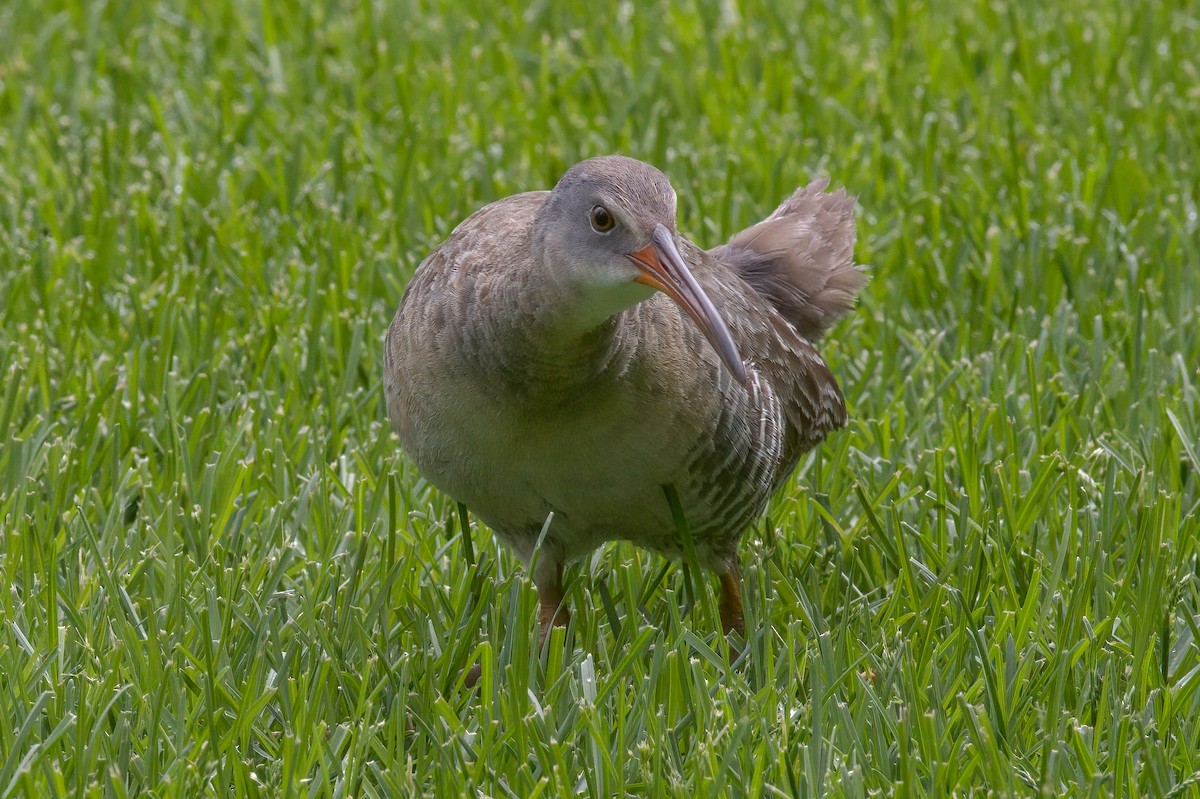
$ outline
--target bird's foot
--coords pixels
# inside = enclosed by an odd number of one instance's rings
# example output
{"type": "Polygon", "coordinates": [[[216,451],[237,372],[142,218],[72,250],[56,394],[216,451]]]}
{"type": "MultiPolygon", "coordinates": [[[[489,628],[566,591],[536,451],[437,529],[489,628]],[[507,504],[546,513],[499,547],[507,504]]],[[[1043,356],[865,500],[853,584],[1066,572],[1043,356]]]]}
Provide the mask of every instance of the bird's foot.
{"type": "Polygon", "coordinates": [[[481,664],[476,663],[468,669],[464,677],[464,687],[468,690],[474,688],[481,676],[482,670],[481,664]]]}

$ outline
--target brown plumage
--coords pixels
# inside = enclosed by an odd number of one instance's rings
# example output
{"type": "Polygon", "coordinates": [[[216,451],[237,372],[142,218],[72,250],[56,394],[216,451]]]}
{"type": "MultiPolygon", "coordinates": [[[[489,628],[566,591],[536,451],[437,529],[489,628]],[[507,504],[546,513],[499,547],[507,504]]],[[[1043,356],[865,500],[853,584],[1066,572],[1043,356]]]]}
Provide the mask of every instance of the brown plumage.
{"type": "Polygon", "coordinates": [[[626,539],[672,557],[684,549],[663,488],[674,487],[701,562],[720,574],[722,627],[743,632],[737,541],[805,452],[847,421],[844,397],[814,344],[851,306],[866,277],[853,264],[853,200],[818,181],[792,195],[769,217],[707,253],[675,232],[675,193],[661,172],[636,160],[615,156],[586,160],[569,170],[553,191],[514,195],[469,216],[418,268],[387,334],[384,383],[388,413],[406,451],[429,481],[475,512],[528,563],[549,514],[554,513],[535,563],[542,632],[568,618],[562,603],[561,567],[609,540],[626,539]]]}

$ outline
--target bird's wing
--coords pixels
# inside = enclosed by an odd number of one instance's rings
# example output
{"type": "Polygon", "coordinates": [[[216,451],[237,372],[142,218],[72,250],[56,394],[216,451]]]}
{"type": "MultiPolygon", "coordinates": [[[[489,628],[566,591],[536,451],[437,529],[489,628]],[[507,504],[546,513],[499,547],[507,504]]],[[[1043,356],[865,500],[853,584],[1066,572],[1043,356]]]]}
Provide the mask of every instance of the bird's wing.
{"type": "Polygon", "coordinates": [[[685,258],[692,264],[695,277],[720,312],[749,371],[776,395],[782,407],[787,427],[783,457],[787,473],[801,454],[817,444],[829,433],[844,426],[847,420],[845,402],[837,381],[816,348],[792,326],[780,311],[732,268],[685,244],[685,258]]]}

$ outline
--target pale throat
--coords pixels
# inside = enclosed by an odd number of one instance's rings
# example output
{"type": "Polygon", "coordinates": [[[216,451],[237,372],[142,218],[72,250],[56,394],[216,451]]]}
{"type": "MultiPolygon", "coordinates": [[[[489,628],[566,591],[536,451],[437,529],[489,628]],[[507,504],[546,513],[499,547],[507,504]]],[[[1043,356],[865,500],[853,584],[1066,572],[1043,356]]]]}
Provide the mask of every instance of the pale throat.
{"type": "Polygon", "coordinates": [[[609,320],[657,293],[654,288],[635,282],[636,271],[631,267],[627,276],[596,275],[596,279],[585,281],[571,279],[572,273],[568,270],[547,270],[542,308],[538,315],[542,335],[558,344],[568,345],[581,339],[593,338],[597,332],[606,327],[609,320]]]}
{"type": "Polygon", "coordinates": [[[563,320],[564,328],[582,333],[599,327],[612,317],[653,296],[657,291],[649,286],[631,281],[627,283],[588,286],[577,294],[576,302],[563,320]]]}

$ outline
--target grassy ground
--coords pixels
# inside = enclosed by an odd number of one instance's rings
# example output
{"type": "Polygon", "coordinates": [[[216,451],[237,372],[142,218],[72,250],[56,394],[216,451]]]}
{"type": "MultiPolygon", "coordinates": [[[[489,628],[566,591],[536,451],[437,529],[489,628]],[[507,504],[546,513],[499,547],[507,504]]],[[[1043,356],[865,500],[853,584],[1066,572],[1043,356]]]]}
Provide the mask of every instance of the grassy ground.
{"type": "Polygon", "coordinates": [[[630,4],[477,3],[478,23],[458,3],[15,1],[0,8],[0,797],[60,796],[717,795],[956,795],[1193,796],[1200,792],[1200,221],[1200,61],[1195,3],[894,2],[630,4]],[[682,230],[710,246],[771,209],[792,187],[825,173],[860,197],[858,258],[874,275],[859,309],[826,346],[852,407],[852,424],[809,458],[744,545],[751,632],[746,664],[729,671],[707,602],[689,610],[683,569],[621,544],[569,572],[574,624],[543,665],[532,650],[535,594],[516,561],[476,526],[474,565],[465,558],[455,509],[407,465],[385,423],[379,391],[381,337],[415,264],[470,210],[507,192],[547,186],[577,158],[619,151],[659,164],[679,188],[682,230]],[[478,690],[463,690],[459,675],[476,660],[484,666],[478,690]]]}

